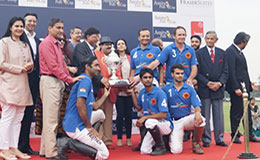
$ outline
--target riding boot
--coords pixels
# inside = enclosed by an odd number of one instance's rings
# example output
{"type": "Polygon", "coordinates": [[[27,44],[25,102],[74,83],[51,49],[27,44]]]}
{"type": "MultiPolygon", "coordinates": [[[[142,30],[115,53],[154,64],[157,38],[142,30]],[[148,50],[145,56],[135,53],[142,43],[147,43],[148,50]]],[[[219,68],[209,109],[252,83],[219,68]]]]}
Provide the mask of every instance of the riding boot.
{"type": "Polygon", "coordinates": [[[137,147],[132,148],[132,151],[140,151],[141,146],[144,138],[147,132],[147,130],[144,126],[140,126],[142,127],[139,127],[141,139],[140,142],[137,147]]]}
{"type": "Polygon", "coordinates": [[[163,138],[158,127],[156,126],[152,129],[148,129],[148,130],[150,133],[152,137],[155,142],[154,149],[150,154],[151,155],[161,155],[166,154],[166,150],[163,138]]]}
{"type": "Polygon", "coordinates": [[[96,122],[94,125],[93,123],[93,127],[98,133],[99,131],[100,126],[104,123],[103,122],[100,121],[96,122]]]}
{"type": "Polygon", "coordinates": [[[79,141],[74,139],[71,139],[70,143],[69,144],[69,148],[78,153],[83,154],[81,155],[87,156],[94,160],[96,158],[97,150],[94,148],[79,141]]]}
{"type": "Polygon", "coordinates": [[[192,147],[193,153],[200,154],[204,154],[204,152],[202,146],[201,147],[200,142],[204,129],[204,127],[195,127],[192,141],[192,147]]]}
{"type": "Polygon", "coordinates": [[[69,149],[69,145],[71,138],[67,137],[60,137],[62,138],[58,138],[57,141],[58,153],[59,157],[61,157],[63,159],[67,159],[67,157],[63,154],[67,153],[68,149],[69,149]]]}

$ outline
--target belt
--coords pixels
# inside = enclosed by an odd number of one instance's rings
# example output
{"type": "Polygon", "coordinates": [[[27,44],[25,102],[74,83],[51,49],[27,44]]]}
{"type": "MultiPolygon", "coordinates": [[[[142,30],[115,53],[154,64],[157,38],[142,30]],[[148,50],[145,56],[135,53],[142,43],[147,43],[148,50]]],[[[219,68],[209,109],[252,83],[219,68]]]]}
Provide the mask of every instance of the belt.
{"type": "Polygon", "coordinates": [[[40,75],[50,76],[54,78],[58,78],[54,75],[52,74],[42,74],[40,75]]]}
{"type": "Polygon", "coordinates": [[[191,114],[187,114],[187,115],[182,117],[176,118],[173,119],[176,121],[177,121],[185,117],[190,115],[191,114]]]}

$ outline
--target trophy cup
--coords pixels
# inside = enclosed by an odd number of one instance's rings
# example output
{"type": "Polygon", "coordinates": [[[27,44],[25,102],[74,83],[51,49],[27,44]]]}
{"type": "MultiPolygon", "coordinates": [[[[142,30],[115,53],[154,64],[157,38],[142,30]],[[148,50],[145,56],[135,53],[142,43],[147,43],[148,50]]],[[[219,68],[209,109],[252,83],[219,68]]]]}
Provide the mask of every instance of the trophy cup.
{"type": "Polygon", "coordinates": [[[111,71],[112,72],[112,76],[110,77],[109,82],[112,87],[121,88],[127,88],[129,85],[129,81],[126,79],[124,79],[120,80],[116,75],[116,71],[120,66],[122,62],[121,61],[121,60],[118,55],[114,52],[114,48],[112,48],[112,52],[106,57],[106,62],[108,67],[111,71]]]}

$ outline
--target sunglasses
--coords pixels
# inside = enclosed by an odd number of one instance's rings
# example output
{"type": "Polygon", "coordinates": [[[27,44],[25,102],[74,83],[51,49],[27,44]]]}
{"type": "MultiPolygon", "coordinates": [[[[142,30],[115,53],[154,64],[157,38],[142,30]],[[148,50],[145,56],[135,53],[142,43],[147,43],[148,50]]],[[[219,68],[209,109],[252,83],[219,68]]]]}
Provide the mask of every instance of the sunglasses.
{"type": "Polygon", "coordinates": [[[66,42],[66,39],[64,38],[60,38],[59,41],[63,41],[66,42]]]}

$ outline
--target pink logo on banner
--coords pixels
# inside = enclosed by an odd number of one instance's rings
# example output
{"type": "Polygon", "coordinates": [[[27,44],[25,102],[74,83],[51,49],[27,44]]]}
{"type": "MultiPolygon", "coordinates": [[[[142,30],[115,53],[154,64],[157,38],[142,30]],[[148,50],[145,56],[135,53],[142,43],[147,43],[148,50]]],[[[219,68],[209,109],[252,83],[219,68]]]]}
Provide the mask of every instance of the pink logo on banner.
{"type": "Polygon", "coordinates": [[[204,34],[203,21],[192,21],[191,24],[191,35],[198,35],[202,37],[203,37],[204,34]]]}

